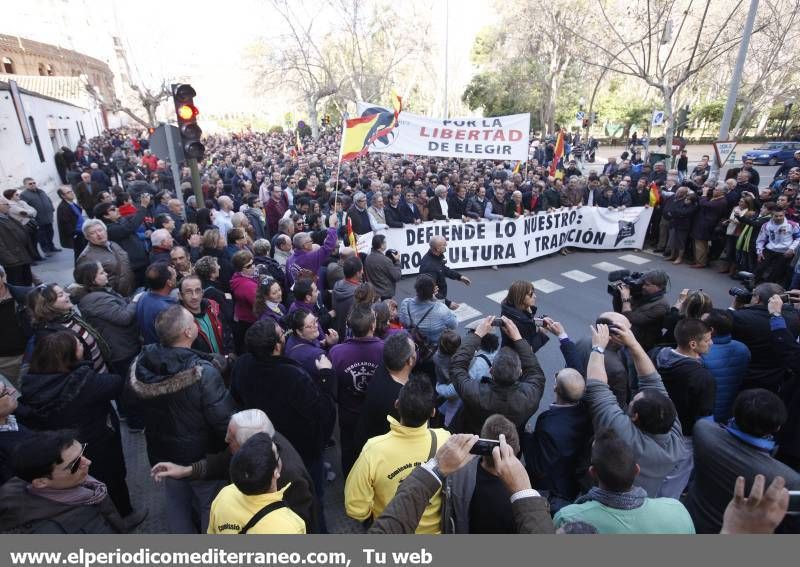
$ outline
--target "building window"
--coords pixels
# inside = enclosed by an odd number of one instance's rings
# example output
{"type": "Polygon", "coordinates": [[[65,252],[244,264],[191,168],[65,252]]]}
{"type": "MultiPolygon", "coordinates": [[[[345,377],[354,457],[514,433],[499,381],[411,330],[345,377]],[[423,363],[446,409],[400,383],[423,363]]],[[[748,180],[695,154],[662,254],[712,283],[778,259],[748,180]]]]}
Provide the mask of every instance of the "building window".
{"type": "Polygon", "coordinates": [[[38,68],[38,74],[41,76],[46,76],[46,74],[45,67],[43,63],[39,63],[38,68]]]}
{"type": "Polygon", "coordinates": [[[30,115],[28,118],[31,130],[40,161],[40,162],[44,163],[46,161],[43,152],[35,124],[34,118],[30,115]]]}
{"type": "Polygon", "coordinates": [[[15,72],[13,60],[8,57],[2,57],[2,68],[4,73],[9,74],[14,74],[15,72]]]}

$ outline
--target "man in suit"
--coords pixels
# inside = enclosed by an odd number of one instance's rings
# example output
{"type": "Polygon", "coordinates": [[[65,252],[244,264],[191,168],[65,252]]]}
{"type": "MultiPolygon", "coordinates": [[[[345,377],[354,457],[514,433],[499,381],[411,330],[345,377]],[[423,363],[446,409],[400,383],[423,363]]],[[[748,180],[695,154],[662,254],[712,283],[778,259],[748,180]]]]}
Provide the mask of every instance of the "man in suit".
{"type": "Polygon", "coordinates": [[[405,224],[417,224],[421,222],[421,217],[420,212],[416,204],[416,194],[413,189],[408,189],[405,194],[404,201],[399,206],[402,222],[405,224]]]}
{"type": "Polygon", "coordinates": [[[76,201],[75,193],[71,187],[67,185],[57,190],[58,194],[61,199],[61,203],[57,207],[56,213],[58,229],[61,246],[67,249],[73,249],[76,259],[87,243],[82,233],[82,227],[83,223],[86,218],[80,206],[76,201]]]}
{"type": "Polygon", "coordinates": [[[81,180],[76,189],[77,200],[80,205],[88,215],[92,215],[94,208],[97,203],[97,196],[101,190],[98,186],[91,181],[91,175],[88,171],[81,174],[81,180]]]}

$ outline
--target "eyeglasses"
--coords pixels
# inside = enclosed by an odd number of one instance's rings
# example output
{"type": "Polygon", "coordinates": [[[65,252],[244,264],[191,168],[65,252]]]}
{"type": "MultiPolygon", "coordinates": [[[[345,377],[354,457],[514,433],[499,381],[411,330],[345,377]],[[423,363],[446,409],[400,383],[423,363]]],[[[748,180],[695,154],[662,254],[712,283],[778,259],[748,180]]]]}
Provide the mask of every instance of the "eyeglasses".
{"type": "Polygon", "coordinates": [[[80,466],[82,458],[87,447],[88,443],[82,443],[81,451],[75,460],[70,463],[64,470],[69,470],[70,474],[76,474],[80,466]]]}
{"type": "Polygon", "coordinates": [[[244,268],[248,269],[253,267],[254,266],[254,262],[252,261],[243,266],[245,267],[244,268]]]}
{"type": "Polygon", "coordinates": [[[0,391],[0,399],[7,396],[12,396],[16,391],[15,389],[10,387],[5,387],[1,393],[0,391]]]}

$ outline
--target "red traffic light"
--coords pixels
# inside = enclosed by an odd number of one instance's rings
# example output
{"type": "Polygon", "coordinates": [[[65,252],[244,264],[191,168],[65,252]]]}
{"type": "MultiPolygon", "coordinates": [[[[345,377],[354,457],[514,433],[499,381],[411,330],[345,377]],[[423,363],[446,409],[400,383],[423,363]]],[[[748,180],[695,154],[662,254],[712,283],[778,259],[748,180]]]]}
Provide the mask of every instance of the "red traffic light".
{"type": "Polygon", "coordinates": [[[184,121],[190,121],[199,114],[199,110],[195,106],[191,104],[181,104],[177,109],[177,114],[180,119],[184,121]]]}

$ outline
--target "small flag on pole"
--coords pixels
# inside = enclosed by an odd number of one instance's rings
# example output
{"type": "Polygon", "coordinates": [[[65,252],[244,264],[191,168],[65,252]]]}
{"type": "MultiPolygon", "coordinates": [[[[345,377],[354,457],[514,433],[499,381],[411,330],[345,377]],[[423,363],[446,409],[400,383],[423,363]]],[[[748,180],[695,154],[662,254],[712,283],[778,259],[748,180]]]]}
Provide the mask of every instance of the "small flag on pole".
{"type": "Polygon", "coordinates": [[[655,182],[651,182],[649,189],[649,203],[650,207],[656,207],[660,202],[661,198],[660,191],[657,184],[655,182]]]}
{"type": "Polygon", "coordinates": [[[550,175],[555,176],[558,164],[564,154],[564,142],[563,131],[559,131],[556,141],[554,149],[554,154],[553,159],[550,165],[550,175]]]}

